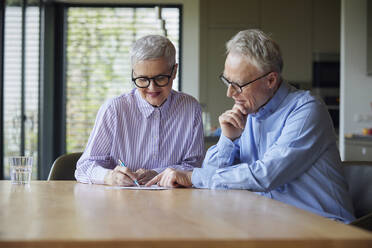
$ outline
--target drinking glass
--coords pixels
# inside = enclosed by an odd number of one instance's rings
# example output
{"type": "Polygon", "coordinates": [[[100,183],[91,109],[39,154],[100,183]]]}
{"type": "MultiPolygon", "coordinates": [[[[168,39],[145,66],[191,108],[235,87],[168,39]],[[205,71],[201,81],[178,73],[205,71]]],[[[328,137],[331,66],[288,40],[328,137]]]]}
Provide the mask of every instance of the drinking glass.
{"type": "Polygon", "coordinates": [[[15,157],[9,157],[10,173],[11,179],[11,183],[14,184],[22,184],[29,185],[30,183],[32,171],[33,158],[32,157],[24,156],[17,156],[15,157]]]}

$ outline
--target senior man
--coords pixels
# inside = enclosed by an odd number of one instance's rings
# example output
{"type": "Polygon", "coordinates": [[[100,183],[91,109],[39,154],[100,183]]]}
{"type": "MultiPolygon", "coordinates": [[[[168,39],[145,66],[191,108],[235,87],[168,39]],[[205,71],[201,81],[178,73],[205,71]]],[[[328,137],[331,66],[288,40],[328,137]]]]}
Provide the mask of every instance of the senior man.
{"type": "Polygon", "coordinates": [[[168,169],[150,181],[148,185],[156,183],[169,187],[184,186],[188,187],[234,189],[247,189],[262,195],[339,221],[348,222],[354,219],[352,205],[342,171],[340,158],[333,126],[325,105],[307,91],[297,90],[283,81],[281,75],[283,63],[278,45],[267,35],[259,30],[246,30],[238,33],[227,44],[227,56],[223,73],[220,77],[222,83],[228,87],[227,96],[233,98],[235,102],[234,106],[219,116],[219,122],[222,130],[222,134],[217,144],[208,150],[202,167],[186,173],[168,169]]]}
{"type": "Polygon", "coordinates": [[[85,150],[82,156],[77,163],[75,174],[76,179],[80,182],[86,183],[131,186],[136,182],[143,185],[166,168],[174,168],[178,170],[191,170],[195,167],[201,167],[204,155],[203,131],[200,105],[194,98],[186,94],[172,90],[172,84],[177,72],[178,65],[175,61],[175,46],[166,38],[159,35],[148,35],[136,41],[132,47],[131,52],[132,80],[136,88],[130,92],[109,100],[99,109],[94,127],[85,150]],[[119,159],[125,164],[119,164],[119,159]]]}

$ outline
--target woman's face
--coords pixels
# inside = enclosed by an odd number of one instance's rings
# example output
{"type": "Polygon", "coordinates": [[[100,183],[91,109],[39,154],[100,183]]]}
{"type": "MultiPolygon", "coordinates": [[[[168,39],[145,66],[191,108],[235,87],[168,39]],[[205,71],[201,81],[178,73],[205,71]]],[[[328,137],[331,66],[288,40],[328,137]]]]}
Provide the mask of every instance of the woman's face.
{"type": "Polygon", "coordinates": [[[155,84],[153,80],[150,80],[150,85],[146,88],[137,88],[142,98],[146,100],[150,104],[157,107],[161,106],[165,102],[171,91],[174,79],[176,75],[178,65],[175,64],[172,72],[172,67],[169,67],[169,64],[167,60],[163,58],[159,58],[157,59],[153,59],[141,61],[137,62],[133,67],[133,78],[142,77],[152,78],[161,75],[167,75],[172,76],[169,78],[169,82],[165,87],[160,87],[155,84]]]}

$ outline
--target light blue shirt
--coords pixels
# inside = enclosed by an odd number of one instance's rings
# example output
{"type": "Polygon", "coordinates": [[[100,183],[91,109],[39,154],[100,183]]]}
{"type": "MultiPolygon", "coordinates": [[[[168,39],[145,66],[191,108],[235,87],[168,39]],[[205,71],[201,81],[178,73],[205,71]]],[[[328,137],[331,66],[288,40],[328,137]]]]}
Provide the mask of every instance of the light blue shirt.
{"type": "Polygon", "coordinates": [[[340,158],[333,127],[329,114],[324,104],[306,91],[297,90],[283,82],[271,100],[256,113],[248,115],[246,125],[241,137],[233,141],[222,135],[217,144],[208,150],[202,168],[195,168],[192,175],[192,182],[195,187],[218,189],[246,189],[262,195],[315,213],[319,215],[348,223],[354,219],[352,203],[348,193],[348,187],[343,175],[340,158]]]}

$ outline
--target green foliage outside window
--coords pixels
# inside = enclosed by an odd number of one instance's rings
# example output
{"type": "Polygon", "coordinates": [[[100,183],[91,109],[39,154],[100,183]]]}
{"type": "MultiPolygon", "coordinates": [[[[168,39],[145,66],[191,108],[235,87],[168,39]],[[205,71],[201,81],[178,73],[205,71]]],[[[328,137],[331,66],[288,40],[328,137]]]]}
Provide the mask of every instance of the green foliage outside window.
{"type": "MultiPolygon", "coordinates": [[[[158,17],[155,8],[86,8],[70,7],[67,13],[67,44],[66,83],[67,87],[66,112],[66,152],[76,152],[83,151],[93,127],[97,112],[100,106],[108,99],[129,91],[134,87],[131,81],[131,69],[129,53],[131,44],[137,39],[148,34],[158,34],[165,35],[158,17]]],[[[165,13],[166,18],[177,20],[176,26],[170,19],[171,27],[168,36],[178,48],[178,9],[174,8],[165,13]]]]}

